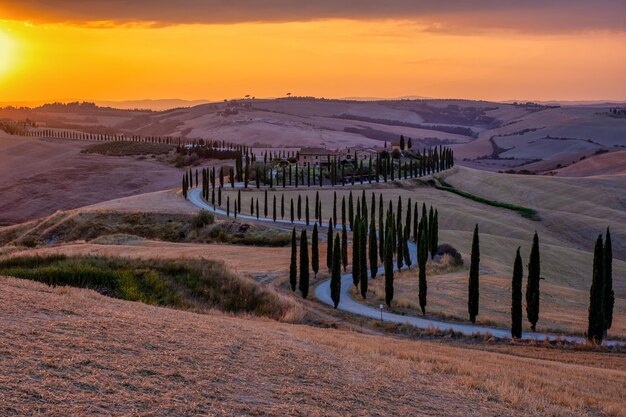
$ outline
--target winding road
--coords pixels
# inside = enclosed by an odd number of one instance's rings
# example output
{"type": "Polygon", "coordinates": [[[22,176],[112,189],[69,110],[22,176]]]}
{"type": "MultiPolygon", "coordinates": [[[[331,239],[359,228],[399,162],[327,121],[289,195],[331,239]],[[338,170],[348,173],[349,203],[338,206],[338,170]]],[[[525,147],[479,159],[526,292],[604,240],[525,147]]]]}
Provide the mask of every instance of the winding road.
{"type": "MultiPolygon", "coordinates": [[[[341,275],[341,295],[338,309],[347,312],[369,318],[390,322],[406,324],[422,329],[436,329],[440,331],[450,331],[469,336],[479,335],[490,336],[501,339],[511,339],[510,329],[505,329],[469,324],[446,322],[414,316],[402,315],[376,309],[358,302],[352,298],[350,292],[353,282],[351,272],[341,275]]],[[[560,335],[537,332],[524,332],[521,339],[544,341],[544,340],[553,341],[559,340],[574,343],[585,343],[586,339],[582,337],[560,335]]],[[[215,207],[203,200],[200,188],[193,188],[188,190],[188,200],[197,207],[222,215],[226,216],[226,211],[215,207]]],[[[330,278],[319,284],[315,289],[315,296],[324,303],[333,306],[330,289],[330,278]]],[[[288,220],[267,218],[238,214],[237,218],[254,221],[286,224],[293,224],[288,220]]],[[[417,264],[416,255],[416,247],[414,243],[409,242],[411,258],[414,265],[417,264]]],[[[624,345],[624,342],[616,341],[603,341],[607,346],[624,345]]],[[[292,223],[298,225],[306,225],[306,222],[297,220],[292,223]]],[[[243,187],[243,183],[236,183],[235,188],[243,187]]],[[[382,266],[379,270],[379,276],[385,272],[382,266]]],[[[340,222],[334,226],[340,228],[340,222]]]]}

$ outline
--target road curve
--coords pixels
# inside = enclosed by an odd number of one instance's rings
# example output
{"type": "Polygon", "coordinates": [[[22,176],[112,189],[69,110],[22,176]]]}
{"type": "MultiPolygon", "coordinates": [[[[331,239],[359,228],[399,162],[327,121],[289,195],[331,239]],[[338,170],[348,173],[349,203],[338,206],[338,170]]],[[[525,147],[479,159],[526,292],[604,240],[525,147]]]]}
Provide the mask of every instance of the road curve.
{"type": "MultiPolygon", "coordinates": [[[[501,339],[511,339],[510,330],[478,325],[447,322],[414,316],[401,315],[382,310],[382,321],[406,324],[422,329],[436,329],[440,331],[451,331],[468,336],[479,335],[490,336],[501,339]]],[[[373,319],[381,320],[381,310],[363,304],[353,299],[349,292],[353,284],[352,275],[348,273],[341,276],[341,294],[338,309],[354,314],[373,319]]],[[[574,343],[585,343],[586,339],[582,337],[560,335],[537,332],[524,332],[521,337],[526,340],[551,341],[559,340],[574,343]]],[[[201,188],[188,189],[188,200],[197,207],[225,216],[227,211],[212,206],[202,199],[201,188]]],[[[314,292],[316,297],[326,305],[334,306],[330,293],[330,278],[318,284],[314,292]]],[[[249,220],[273,223],[291,224],[290,220],[266,218],[238,214],[237,218],[249,220]]],[[[416,262],[416,248],[414,243],[409,242],[411,257],[415,266],[416,262]]],[[[624,342],[616,341],[604,341],[607,346],[624,345],[624,342]]],[[[385,271],[380,267],[378,273],[379,279],[384,279],[382,275],[385,271]]],[[[292,224],[300,225],[307,225],[304,221],[296,221],[292,224]]],[[[338,229],[340,224],[335,224],[338,229]]]]}

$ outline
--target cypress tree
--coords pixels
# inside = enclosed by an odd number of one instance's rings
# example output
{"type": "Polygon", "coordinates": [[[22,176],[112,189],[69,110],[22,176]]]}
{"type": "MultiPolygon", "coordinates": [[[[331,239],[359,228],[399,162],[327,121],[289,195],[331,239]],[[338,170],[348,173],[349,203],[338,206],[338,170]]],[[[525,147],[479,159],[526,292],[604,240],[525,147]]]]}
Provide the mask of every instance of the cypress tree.
{"type": "Polygon", "coordinates": [[[528,276],[526,292],[526,301],[527,317],[531,325],[531,330],[535,331],[539,315],[539,309],[540,291],[539,287],[540,281],[540,259],[538,235],[536,231],[533,238],[533,243],[530,255],[528,267],[528,276]]]}
{"type": "Polygon", "coordinates": [[[512,295],[511,318],[512,322],[511,327],[511,333],[512,337],[518,339],[522,337],[522,319],[523,315],[522,308],[522,289],[523,269],[522,260],[520,254],[520,249],[518,247],[514,264],[512,282],[512,295]]]}
{"type": "Polygon", "coordinates": [[[431,247],[431,243],[430,245],[431,239],[432,231],[434,227],[434,213],[433,206],[431,206],[428,215],[428,229],[429,233],[428,238],[429,244],[429,248],[431,247]]]}
{"type": "Polygon", "coordinates": [[[385,274],[385,301],[387,306],[391,306],[394,294],[393,279],[393,248],[395,244],[392,235],[388,230],[391,226],[388,221],[387,227],[387,231],[388,231],[385,244],[384,270],[385,274]]]}
{"type": "Polygon", "coordinates": [[[300,222],[301,218],[301,212],[302,214],[301,205],[302,207],[301,197],[302,196],[298,195],[297,206],[297,217],[300,222]]]}
{"type": "Polygon", "coordinates": [[[374,216],[373,215],[370,222],[369,237],[369,256],[370,272],[371,278],[375,278],[377,274],[378,268],[378,248],[377,244],[378,240],[376,229],[374,216]]]}
{"type": "Polygon", "coordinates": [[[319,221],[320,219],[320,215],[319,210],[320,204],[319,193],[320,192],[316,191],[315,200],[315,219],[319,221]]]}
{"type": "Polygon", "coordinates": [[[256,206],[256,218],[259,219],[260,215],[259,205],[259,201],[258,197],[255,204],[256,206]]]}
{"type": "Polygon", "coordinates": [[[241,199],[241,189],[238,190],[237,203],[238,201],[237,208],[237,212],[240,213],[241,213],[241,204],[242,200],[241,199]]]}
{"type": "Polygon", "coordinates": [[[418,225],[419,221],[418,206],[418,202],[416,201],[414,205],[414,210],[413,215],[414,219],[413,226],[413,239],[417,245],[419,241],[418,238],[418,225]]]}
{"type": "Polygon", "coordinates": [[[251,197],[250,204],[250,215],[253,216],[254,216],[254,197],[251,197]]]}
{"type": "Polygon", "coordinates": [[[281,197],[281,219],[284,219],[285,211],[285,205],[284,194],[282,194],[281,197]]]}
{"type": "Polygon", "coordinates": [[[274,222],[276,222],[277,216],[277,206],[276,195],[274,195],[273,198],[273,210],[272,217],[274,222]]]}
{"type": "Polygon", "coordinates": [[[337,234],[332,245],[329,241],[329,245],[334,247],[332,264],[331,273],[331,281],[330,285],[331,289],[331,298],[334,304],[334,308],[338,308],[337,307],[340,301],[341,287],[341,253],[343,248],[340,248],[340,241],[339,234],[337,234]]]}
{"type": "Polygon", "coordinates": [[[312,234],[312,250],[311,257],[312,255],[311,263],[312,269],[314,273],[315,278],[317,277],[317,273],[319,270],[319,251],[318,232],[317,223],[315,223],[312,234]]]}
{"type": "Polygon", "coordinates": [[[404,261],[406,264],[409,271],[412,264],[412,261],[409,250],[408,242],[410,238],[410,230],[408,225],[405,225],[403,241],[403,251],[404,261]]]}
{"type": "Polygon", "coordinates": [[[434,213],[432,226],[430,230],[430,234],[429,238],[430,242],[430,247],[431,259],[433,259],[437,252],[438,244],[438,210],[435,210],[434,213]]]}
{"type": "Polygon", "coordinates": [[[301,230],[300,249],[300,271],[299,288],[303,297],[307,299],[309,287],[309,268],[308,243],[307,238],[306,229],[301,230]]]}
{"type": "Polygon", "coordinates": [[[610,231],[607,226],[604,250],[604,272],[605,276],[604,281],[605,288],[604,295],[604,318],[605,322],[604,335],[606,337],[607,330],[611,328],[612,324],[615,297],[613,288],[612,271],[612,245],[610,231]]]}
{"type": "MultiPolygon", "coordinates": [[[[425,315],[425,310],[427,303],[427,289],[426,270],[426,266],[428,255],[428,244],[427,235],[423,230],[419,238],[418,251],[419,275],[419,301],[421,310],[423,315],[425,315]]],[[[425,217],[423,217],[421,223],[426,223],[425,217]]]]}
{"type": "Polygon", "coordinates": [[[352,272],[353,284],[358,287],[360,280],[360,273],[359,269],[361,265],[359,252],[361,248],[360,241],[360,227],[357,226],[360,220],[358,217],[355,220],[353,231],[353,235],[352,240],[353,240],[352,263],[352,272]]]}
{"type": "Polygon", "coordinates": [[[264,191],[264,217],[267,218],[268,214],[268,193],[267,189],[265,190],[264,191]]]}
{"type": "Polygon", "coordinates": [[[329,221],[328,232],[327,240],[328,244],[327,246],[326,263],[330,273],[332,269],[333,255],[333,221],[332,217],[329,221]]]}
{"type": "Polygon", "coordinates": [[[476,224],[474,231],[472,245],[471,259],[469,276],[468,295],[468,309],[470,321],[474,323],[479,311],[479,273],[480,251],[479,244],[478,225],[476,224]]]}
{"type": "Polygon", "coordinates": [[[590,297],[587,336],[590,342],[601,343],[603,339],[605,327],[604,306],[603,302],[605,293],[604,255],[604,251],[602,239],[602,235],[599,235],[597,239],[594,252],[593,269],[592,284],[590,290],[590,297]]]}
{"type": "Polygon", "coordinates": [[[361,287],[361,293],[364,299],[366,297],[368,284],[367,263],[367,233],[368,227],[367,222],[365,217],[361,217],[359,224],[360,230],[359,234],[360,238],[359,242],[360,246],[359,253],[360,266],[359,268],[361,287]]]}
{"type": "Polygon", "coordinates": [[[293,198],[291,198],[290,201],[290,219],[292,224],[293,224],[295,219],[294,206],[293,198]]]}
{"type": "MultiPolygon", "coordinates": [[[[426,237],[426,241],[429,242],[429,238],[428,219],[428,214],[425,203],[423,203],[422,212],[422,218],[423,222],[421,222],[422,232],[426,237]]],[[[418,229],[418,235],[419,233],[419,227],[418,229]]],[[[428,243],[427,246],[428,248],[428,243]]]]}
{"type": "Polygon", "coordinates": [[[378,247],[379,251],[379,255],[381,262],[384,262],[385,248],[385,230],[383,222],[383,207],[382,192],[379,199],[378,234],[379,245],[378,247]]]}
{"type": "Polygon", "coordinates": [[[310,222],[309,205],[308,194],[305,198],[305,221],[307,226],[308,226],[310,222]]]}
{"type": "Polygon", "coordinates": [[[290,283],[292,291],[296,291],[297,279],[297,264],[296,266],[297,258],[297,252],[296,233],[295,226],[292,232],[291,250],[290,275],[290,283]]]}
{"type": "Polygon", "coordinates": [[[318,217],[320,225],[321,226],[323,225],[322,216],[322,205],[320,200],[318,207],[318,217]]]}
{"type": "Polygon", "coordinates": [[[345,196],[342,196],[341,213],[341,222],[342,226],[345,226],[346,224],[346,207],[345,196]]]}
{"type": "Polygon", "coordinates": [[[334,191],[333,196],[333,210],[332,214],[333,214],[332,218],[336,221],[338,219],[337,214],[337,195],[336,191],[334,191]]]}
{"type": "Polygon", "coordinates": [[[409,197],[407,204],[406,218],[405,225],[405,231],[409,231],[408,239],[406,240],[410,239],[410,232],[412,229],[412,202],[410,198],[409,197]]]}
{"type": "MultiPolygon", "coordinates": [[[[401,196],[398,196],[397,207],[397,209],[396,214],[397,212],[396,221],[396,225],[395,229],[398,247],[399,246],[401,245],[402,222],[402,201],[401,196]]],[[[402,253],[402,251],[399,252],[402,253]]]]}
{"type": "Polygon", "coordinates": [[[361,207],[362,218],[367,228],[368,209],[367,206],[367,202],[365,192],[365,190],[363,190],[361,199],[361,203],[362,209],[361,207]]]}
{"type": "Polygon", "coordinates": [[[347,246],[348,248],[347,230],[347,226],[344,222],[342,225],[341,246],[341,259],[344,271],[345,272],[347,268],[348,262],[348,253],[347,246]]]}
{"type": "Polygon", "coordinates": [[[348,214],[350,226],[350,230],[354,230],[354,209],[352,192],[351,190],[349,194],[348,205],[348,214]]]}
{"type": "MultiPolygon", "coordinates": [[[[397,237],[396,262],[399,273],[401,271],[403,266],[404,266],[404,239],[402,230],[401,225],[398,230],[396,230],[397,237]]],[[[400,216],[397,217],[400,218],[400,216]]]]}

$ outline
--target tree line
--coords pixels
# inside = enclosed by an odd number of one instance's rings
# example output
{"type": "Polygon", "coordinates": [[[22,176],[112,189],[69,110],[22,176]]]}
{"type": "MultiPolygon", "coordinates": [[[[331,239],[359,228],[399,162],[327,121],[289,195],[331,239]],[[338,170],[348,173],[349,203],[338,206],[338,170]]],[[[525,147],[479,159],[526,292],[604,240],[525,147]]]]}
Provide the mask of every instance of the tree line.
{"type": "MultiPolygon", "coordinates": [[[[257,190],[263,184],[270,188],[281,187],[323,187],[326,182],[329,186],[345,185],[346,165],[338,160],[329,161],[326,173],[321,167],[317,168],[309,165],[302,167],[297,163],[279,166],[276,170],[271,164],[268,169],[265,163],[256,163],[256,156],[247,148],[236,148],[234,156],[235,162],[234,167],[204,168],[200,170],[201,183],[199,179],[199,171],[185,170],[183,174],[182,185],[183,194],[186,199],[190,188],[202,186],[202,198],[215,207],[222,207],[221,193],[223,188],[227,186],[226,177],[231,188],[236,188],[236,183],[243,183],[243,188],[249,188],[250,180],[254,180],[257,190]]],[[[366,170],[363,166],[364,160],[352,164],[354,168],[358,167],[366,175],[360,175],[358,182],[364,184],[367,180],[368,184],[419,177],[451,168],[454,163],[452,149],[440,147],[434,149],[424,150],[424,157],[418,161],[400,162],[396,168],[393,159],[388,155],[383,157],[384,153],[377,154],[376,158],[370,157],[366,170]]],[[[355,184],[355,175],[351,175],[351,183],[355,184]]],[[[269,158],[266,152],[264,159],[269,158]]],[[[270,154],[269,159],[274,157],[270,154]]]]}

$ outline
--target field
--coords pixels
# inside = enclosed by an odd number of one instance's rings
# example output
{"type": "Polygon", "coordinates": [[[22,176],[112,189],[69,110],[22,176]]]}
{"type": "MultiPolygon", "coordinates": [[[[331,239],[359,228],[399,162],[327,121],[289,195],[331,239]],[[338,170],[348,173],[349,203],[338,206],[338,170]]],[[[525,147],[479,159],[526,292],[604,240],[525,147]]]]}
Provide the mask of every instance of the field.
{"type": "Polygon", "coordinates": [[[67,210],[126,196],[172,188],[179,185],[180,180],[177,169],[149,160],[138,160],[132,157],[110,157],[94,154],[85,154],[80,151],[91,143],[90,142],[58,140],[43,140],[27,137],[9,136],[0,130],[0,176],[3,180],[0,186],[0,225],[19,223],[38,217],[49,215],[58,210],[67,210]]]}
{"type": "Polygon", "coordinates": [[[48,287],[28,281],[0,278],[3,290],[0,294],[1,330],[12,337],[0,339],[2,385],[9,389],[0,391],[2,414],[99,414],[202,415],[264,414],[279,415],[413,414],[462,416],[471,415],[546,415],[563,416],[626,415],[622,394],[625,390],[624,355],[562,350],[555,358],[551,349],[517,346],[495,348],[491,351],[434,342],[405,340],[379,335],[367,335],[341,330],[284,324],[251,318],[234,318],[217,313],[194,314],[107,298],[88,290],[48,287]]]}

